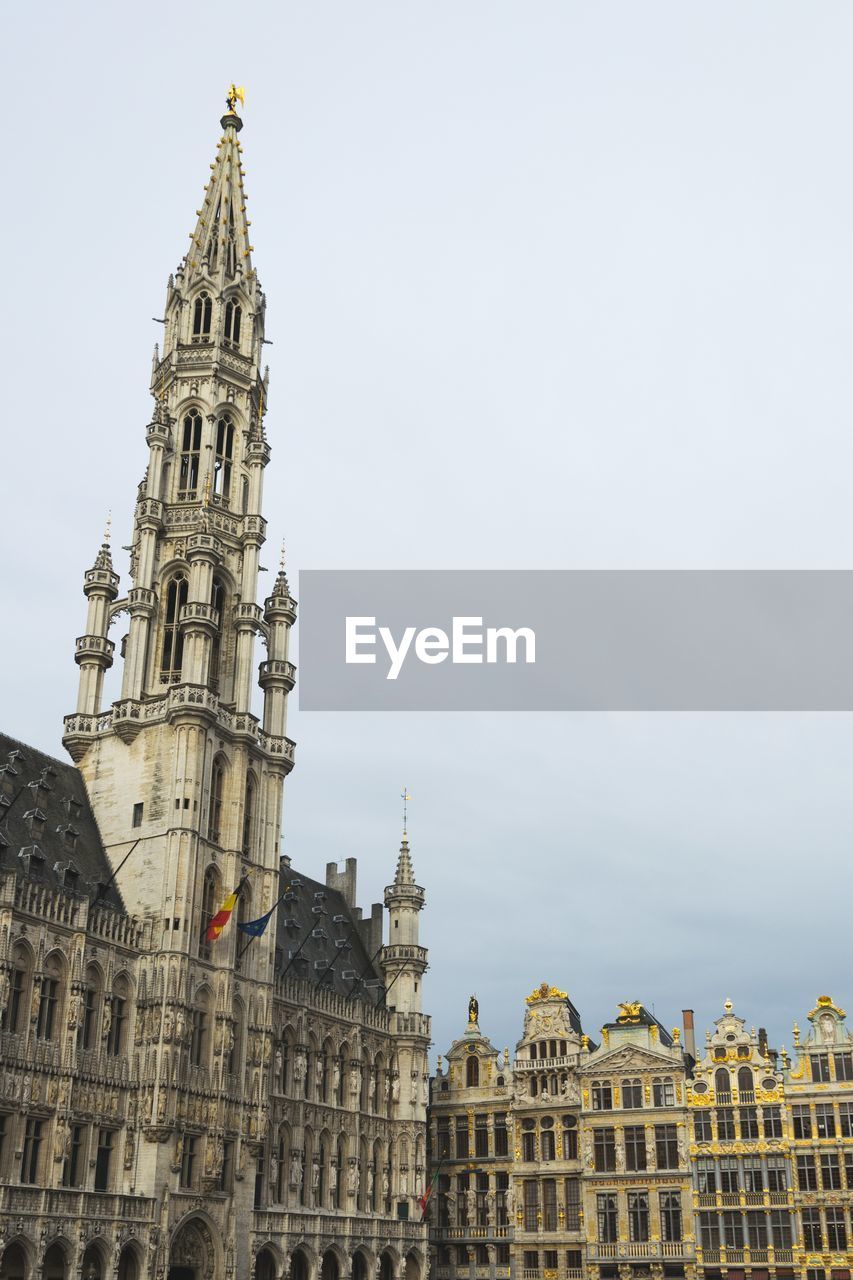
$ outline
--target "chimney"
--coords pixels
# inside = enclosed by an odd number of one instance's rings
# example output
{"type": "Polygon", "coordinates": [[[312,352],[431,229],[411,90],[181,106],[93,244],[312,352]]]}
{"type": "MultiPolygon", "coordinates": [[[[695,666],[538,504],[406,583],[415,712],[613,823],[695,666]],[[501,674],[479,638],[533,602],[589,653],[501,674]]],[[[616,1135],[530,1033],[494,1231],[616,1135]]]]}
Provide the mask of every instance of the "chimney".
{"type": "Polygon", "coordinates": [[[691,1008],[682,1010],[683,1030],[683,1042],[686,1053],[695,1061],[697,1060],[694,1024],[694,1012],[691,1008]]]}
{"type": "Polygon", "coordinates": [[[344,871],[340,871],[338,862],[328,862],[326,868],[326,886],[341,893],[348,907],[352,909],[355,905],[356,895],[357,860],[353,857],[345,859],[344,871]]]}

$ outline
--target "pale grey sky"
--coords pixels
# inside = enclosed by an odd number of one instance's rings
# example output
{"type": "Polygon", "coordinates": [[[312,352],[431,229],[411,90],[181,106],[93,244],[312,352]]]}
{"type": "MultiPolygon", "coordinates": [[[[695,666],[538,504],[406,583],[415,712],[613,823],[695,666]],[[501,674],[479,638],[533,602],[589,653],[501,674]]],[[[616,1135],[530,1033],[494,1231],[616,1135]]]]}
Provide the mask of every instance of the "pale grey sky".
{"type": "MultiPolygon", "coordinates": [[[[218,136],[224,89],[232,78],[247,85],[244,144],[255,258],[268,299],[272,464],[267,473],[268,567],[284,532],[292,568],[851,567],[851,346],[853,342],[853,169],[850,164],[852,10],[844,3],[461,2],[153,3],[17,6],[5,16],[5,401],[0,702],[4,730],[58,753],[62,714],[75,705],[74,637],[83,629],[82,578],[112,507],[118,546],[129,541],[133,493],[146,463],[147,382],[167,276],[183,254],[218,136]]],[[[285,847],[313,875],[333,856],[359,855],[363,897],[378,897],[395,864],[401,784],[409,784],[415,869],[429,896],[423,931],[433,955],[426,995],[440,1052],[463,1026],[469,990],[480,995],[482,1026],[501,1047],[519,1035],[524,995],[544,978],[569,990],[593,1035],[621,999],[643,998],[670,1026],[683,1005],[695,1005],[700,1034],[730,995],[738,1011],[785,1042],[819,991],[853,1001],[848,959],[853,727],[850,717],[294,715],[300,760],[289,787],[285,847]]]]}

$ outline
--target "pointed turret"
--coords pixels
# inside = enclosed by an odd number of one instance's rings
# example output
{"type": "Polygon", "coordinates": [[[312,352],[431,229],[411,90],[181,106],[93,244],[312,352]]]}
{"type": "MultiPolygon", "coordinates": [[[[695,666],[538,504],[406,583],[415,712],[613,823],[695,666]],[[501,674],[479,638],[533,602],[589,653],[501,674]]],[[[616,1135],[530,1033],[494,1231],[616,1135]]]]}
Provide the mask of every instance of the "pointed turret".
{"type": "Polygon", "coordinates": [[[407,836],[404,832],[398,858],[394,884],[395,888],[414,885],[414,876],[407,836]]]}
{"type": "Polygon", "coordinates": [[[100,711],[104,677],[106,671],[112,666],[114,645],[108,638],[111,604],[118,597],[119,579],[113,567],[110,545],[111,518],[108,518],[101,545],[92,566],[84,575],[84,593],[87,599],[86,634],[78,637],[75,643],[75,659],[80,669],[77,708],[78,714],[97,715],[100,711]]]}

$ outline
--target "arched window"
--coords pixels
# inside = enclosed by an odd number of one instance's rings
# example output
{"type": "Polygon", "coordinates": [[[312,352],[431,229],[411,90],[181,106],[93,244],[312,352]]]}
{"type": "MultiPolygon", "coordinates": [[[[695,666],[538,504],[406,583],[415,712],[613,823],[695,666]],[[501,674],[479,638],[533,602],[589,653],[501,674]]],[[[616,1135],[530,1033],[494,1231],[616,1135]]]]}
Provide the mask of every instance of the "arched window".
{"type": "Polygon", "coordinates": [[[232,419],[227,415],[223,415],[218,420],[217,424],[213,484],[213,491],[226,505],[229,501],[231,486],[234,438],[235,431],[232,419]]]}
{"type": "Polygon", "coordinates": [[[235,348],[239,347],[242,312],[240,304],[230,298],[225,307],[224,338],[224,345],[235,348]]]}
{"type": "Polygon", "coordinates": [[[635,1109],[643,1107],[643,1092],[641,1079],[637,1077],[622,1079],[621,1085],[622,1093],[622,1107],[625,1109],[635,1109]]]}
{"type": "Polygon", "coordinates": [[[191,409],[183,418],[182,442],[180,460],[178,501],[194,501],[198,490],[203,421],[202,416],[198,409],[191,409]]]}
{"type": "Polygon", "coordinates": [[[187,601],[188,583],[184,575],[179,573],[172,578],[167,585],[161,661],[161,683],[174,683],[180,679],[182,665],[183,643],[183,636],[180,625],[180,611],[187,601]]]}
{"type": "Polygon", "coordinates": [[[60,1002],[62,969],[61,962],[55,954],[47,958],[41,988],[36,1030],[37,1038],[51,1042],[60,1029],[60,1002]]]}
{"type": "Polygon", "coordinates": [[[754,1100],[754,1086],[753,1073],[751,1067],[743,1066],[738,1069],[737,1076],[737,1083],[739,1098],[739,1102],[750,1102],[754,1100]]]}
{"type": "Polygon", "coordinates": [[[479,1061],[476,1055],[472,1054],[468,1056],[466,1063],[466,1083],[467,1087],[475,1087],[479,1086],[479,1061]]]}
{"type": "Polygon", "coordinates": [[[102,1002],[102,981],[100,971],[94,966],[90,965],[86,972],[82,1008],[80,1016],[78,1033],[80,1049],[84,1051],[92,1050],[96,1047],[99,1030],[99,1015],[102,1002]]]}
{"type": "Polygon", "coordinates": [[[223,619],[223,612],[225,600],[225,593],[223,585],[218,579],[214,579],[211,591],[211,605],[217,615],[217,625],[213,636],[210,657],[210,667],[208,675],[208,683],[213,690],[218,689],[223,619]]]}
{"type": "Polygon", "coordinates": [[[553,1129],[543,1129],[540,1135],[540,1140],[541,1158],[545,1161],[551,1161],[555,1159],[555,1135],[553,1129]]]}
{"type": "Polygon", "coordinates": [[[10,978],[10,989],[3,1020],[3,1029],[13,1034],[21,1032],[26,1024],[26,1012],[29,1006],[29,990],[31,982],[32,962],[30,953],[26,947],[19,945],[14,948],[10,978]]]}
{"type": "Polygon", "coordinates": [[[250,858],[253,844],[256,792],[257,788],[254,774],[250,771],[247,776],[245,794],[243,823],[242,853],[250,858]]]}
{"type": "Polygon", "coordinates": [[[729,1071],[724,1068],[720,1068],[715,1071],[714,1082],[714,1086],[718,1101],[730,1101],[731,1085],[729,1071]]]}
{"type": "MultiPolygon", "coordinates": [[[[223,763],[217,759],[213,764],[211,778],[209,819],[208,824],[208,839],[215,844],[221,844],[222,831],[224,780],[225,773],[223,763]]],[[[239,901],[242,901],[245,891],[239,901]]]]}
{"type": "Polygon", "coordinates": [[[207,939],[207,930],[210,922],[219,909],[221,902],[220,880],[214,867],[208,867],[204,877],[200,926],[200,934],[199,957],[204,960],[210,960],[212,953],[212,945],[207,939]]]}
{"type": "Polygon", "coordinates": [[[126,1044],[126,1029],[129,1004],[129,985],[126,977],[120,975],[115,981],[109,1003],[109,1025],[106,1038],[106,1052],[111,1056],[118,1057],[124,1052],[126,1044]]]}
{"type": "Polygon", "coordinates": [[[206,992],[201,992],[197,997],[195,1004],[191,1011],[190,1040],[190,1061],[192,1066],[199,1067],[206,1067],[208,1063],[209,1043],[209,998],[206,992]]]}
{"type": "Polygon", "coordinates": [[[212,316],[212,302],[210,296],[207,292],[202,292],[197,297],[194,304],[193,317],[192,341],[196,343],[208,341],[210,337],[212,316]]]}

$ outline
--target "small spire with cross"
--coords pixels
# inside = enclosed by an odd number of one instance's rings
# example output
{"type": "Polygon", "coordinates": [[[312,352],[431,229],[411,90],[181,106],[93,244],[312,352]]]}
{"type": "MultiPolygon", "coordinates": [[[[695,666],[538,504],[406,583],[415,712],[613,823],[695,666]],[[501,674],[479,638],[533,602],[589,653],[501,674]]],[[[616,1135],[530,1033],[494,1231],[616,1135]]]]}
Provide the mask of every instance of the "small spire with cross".
{"type": "Polygon", "coordinates": [[[411,797],[406,787],[404,786],[401,796],[403,807],[403,838],[407,838],[407,805],[411,797]]]}

